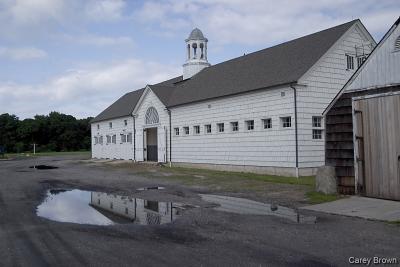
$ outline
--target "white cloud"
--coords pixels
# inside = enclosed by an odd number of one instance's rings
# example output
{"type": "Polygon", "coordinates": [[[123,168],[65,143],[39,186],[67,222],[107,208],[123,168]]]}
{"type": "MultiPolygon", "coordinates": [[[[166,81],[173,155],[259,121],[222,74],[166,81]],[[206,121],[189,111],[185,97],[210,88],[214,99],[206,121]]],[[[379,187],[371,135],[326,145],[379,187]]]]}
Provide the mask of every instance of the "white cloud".
{"type": "Polygon", "coordinates": [[[6,112],[15,114],[23,118],[27,117],[31,117],[36,114],[46,114],[52,111],[58,111],[74,115],[79,117],[94,116],[99,113],[114,101],[125,93],[134,90],[141,88],[148,84],[159,82],[176,76],[181,73],[181,68],[176,66],[164,65],[152,62],[146,62],[136,59],[128,59],[122,62],[105,64],[101,64],[83,69],[72,70],[62,75],[53,78],[44,83],[36,85],[28,85],[9,82],[0,83],[0,95],[7,95],[7,98],[0,98],[0,114],[6,112]]]}
{"type": "Polygon", "coordinates": [[[84,35],[75,35],[63,34],[65,35],[61,35],[60,39],[71,43],[83,45],[104,46],[108,46],[129,45],[133,45],[134,43],[133,39],[131,37],[125,36],[110,37],[108,36],[102,36],[90,34],[84,35]]]}
{"type": "Polygon", "coordinates": [[[0,58],[6,58],[14,60],[28,60],[42,58],[47,56],[46,52],[40,49],[32,47],[20,47],[16,48],[4,47],[0,46],[0,58]]]}
{"type": "Polygon", "coordinates": [[[97,21],[103,21],[105,20],[110,21],[117,20],[123,18],[123,11],[126,5],[125,1],[121,0],[93,0],[95,1],[90,1],[86,6],[85,10],[86,15],[91,19],[97,21]]]}
{"type": "Polygon", "coordinates": [[[50,19],[54,19],[58,20],[64,13],[62,12],[66,9],[65,0],[28,0],[30,1],[22,0],[17,0],[13,1],[6,1],[3,5],[4,15],[8,15],[12,22],[19,24],[33,24],[50,19]]]}
{"type": "Polygon", "coordinates": [[[3,25],[0,29],[0,38],[22,39],[28,37],[33,38],[39,36],[45,36],[49,33],[63,31],[67,29],[78,30],[86,26],[92,22],[107,22],[119,20],[124,18],[124,10],[127,3],[123,0],[25,0],[0,0],[0,24],[3,25]]]}
{"type": "Polygon", "coordinates": [[[200,27],[212,42],[222,45],[234,43],[250,45],[267,45],[287,40],[343,23],[359,17],[376,36],[381,36],[397,18],[400,13],[400,5],[398,0],[375,1],[371,0],[360,1],[354,0],[338,0],[334,1],[326,0],[317,1],[299,0],[285,0],[277,1],[255,0],[250,1],[232,0],[194,0],[182,1],[167,0],[163,1],[146,1],[141,8],[135,15],[140,22],[150,27],[153,32],[172,35],[181,35],[183,27],[188,33],[195,26],[200,27]]]}

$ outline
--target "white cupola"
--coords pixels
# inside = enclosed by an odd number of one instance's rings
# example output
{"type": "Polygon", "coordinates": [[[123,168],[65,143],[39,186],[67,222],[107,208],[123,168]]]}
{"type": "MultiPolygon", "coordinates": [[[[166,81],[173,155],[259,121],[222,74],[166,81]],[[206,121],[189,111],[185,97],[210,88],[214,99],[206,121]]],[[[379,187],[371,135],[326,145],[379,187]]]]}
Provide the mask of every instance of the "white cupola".
{"type": "Polygon", "coordinates": [[[187,79],[191,77],[210,65],[207,60],[207,45],[208,39],[204,37],[203,33],[198,28],[194,28],[187,39],[185,40],[187,53],[186,61],[183,65],[183,79],[187,79]]]}

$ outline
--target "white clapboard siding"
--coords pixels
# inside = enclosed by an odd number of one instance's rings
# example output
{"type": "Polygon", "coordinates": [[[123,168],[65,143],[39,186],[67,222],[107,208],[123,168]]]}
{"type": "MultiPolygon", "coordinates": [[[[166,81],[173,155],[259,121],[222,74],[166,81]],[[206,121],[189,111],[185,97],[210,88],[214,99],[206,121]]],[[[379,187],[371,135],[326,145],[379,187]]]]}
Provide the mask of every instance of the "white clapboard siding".
{"type": "Polygon", "coordinates": [[[177,107],[171,109],[173,134],[172,135],[172,162],[239,165],[246,166],[260,166],[293,167],[295,162],[294,120],[293,111],[293,90],[288,87],[259,91],[233,96],[177,107]],[[292,116],[292,127],[282,129],[279,117],[292,116]],[[263,129],[262,119],[272,118],[272,129],[263,129]],[[250,131],[246,129],[245,120],[254,120],[254,130],[250,131]],[[239,121],[239,132],[232,132],[230,122],[239,121]],[[224,133],[218,133],[217,123],[224,123],[225,129],[224,133]],[[205,124],[212,124],[212,134],[205,133],[205,124]],[[200,125],[200,134],[194,134],[194,125],[200,125]],[[185,135],[183,129],[187,125],[190,130],[189,135],[185,135]],[[174,130],[178,127],[181,135],[176,136],[174,130]],[[281,92],[285,92],[285,96],[281,96],[281,92]]]}
{"type": "Polygon", "coordinates": [[[157,127],[157,133],[158,137],[157,141],[158,145],[158,162],[166,162],[168,155],[167,154],[169,147],[168,148],[169,132],[169,116],[165,106],[154,93],[151,89],[147,89],[146,94],[143,99],[138,108],[135,115],[136,125],[136,161],[143,161],[144,159],[143,134],[144,129],[148,127],[157,127]],[[160,123],[155,125],[146,125],[145,118],[147,110],[151,107],[154,107],[157,111],[159,118],[160,123]]]}
{"type": "MultiPolygon", "coordinates": [[[[355,55],[355,46],[359,46],[364,45],[365,53],[370,53],[371,48],[368,44],[372,41],[369,37],[363,33],[360,27],[357,24],[348,31],[308,73],[300,79],[299,83],[306,85],[298,87],[298,113],[299,163],[299,167],[317,167],[325,164],[325,144],[324,140],[312,140],[312,116],[320,116],[324,110],[348,80],[357,68],[357,59],[354,57],[354,70],[347,70],[346,54],[350,54],[355,55]]],[[[322,123],[322,129],[324,129],[324,123],[322,123]]]]}
{"type": "Polygon", "coordinates": [[[400,40],[400,28],[399,25],[381,45],[379,49],[375,51],[362,70],[346,90],[354,90],[371,88],[378,87],[383,87],[400,83],[400,49],[395,49],[396,40],[400,40]]]}
{"type": "Polygon", "coordinates": [[[97,122],[91,124],[92,151],[92,157],[102,159],[116,159],[133,160],[133,140],[132,143],[122,143],[120,134],[124,134],[133,133],[133,118],[130,116],[105,121],[97,122]],[[116,144],[111,143],[107,145],[107,135],[113,135],[116,134],[116,144]],[[95,135],[96,137],[103,136],[103,144],[95,144],[94,139],[95,135]],[[112,128],[108,127],[110,122],[112,122],[112,128]],[[127,120],[127,125],[124,124],[124,120],[127,120]],[[97,125],[101,126],[97,129],[97,125]]]}

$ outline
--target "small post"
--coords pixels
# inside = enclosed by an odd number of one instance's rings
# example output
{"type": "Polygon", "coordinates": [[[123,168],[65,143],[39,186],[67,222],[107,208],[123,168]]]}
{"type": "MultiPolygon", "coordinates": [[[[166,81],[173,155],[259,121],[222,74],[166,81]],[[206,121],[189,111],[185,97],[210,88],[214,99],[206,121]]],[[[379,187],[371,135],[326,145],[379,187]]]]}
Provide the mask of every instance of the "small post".
{"type": "Polygon", "coordinates": [[[33,153],[35,156],[36,152],[36,145],[34,142],[33,147],[33,153]]]}

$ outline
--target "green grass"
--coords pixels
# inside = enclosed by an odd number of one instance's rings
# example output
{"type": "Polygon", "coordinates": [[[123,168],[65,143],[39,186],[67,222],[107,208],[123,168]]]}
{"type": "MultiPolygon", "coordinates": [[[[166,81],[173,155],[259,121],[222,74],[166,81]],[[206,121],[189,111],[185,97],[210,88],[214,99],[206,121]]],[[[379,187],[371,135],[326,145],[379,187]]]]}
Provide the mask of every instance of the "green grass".
{"type": "Polygon", "coordinates": [[[317,204],[334,201],[340,198],[340,196],[336,194],[324,194],[319,192],[313,191],[311,191],[306,193],[308,200],[311,204],[317,204]]]}
{"type": "Polygon", "coordinates": [[[33,156],[37,157],[46,156],[62,156],[75,155],[90,156],[91,151],[73,151],[69,152],[39,152],[35,154],[31,153],[13,153],[5,154],[5,157],[8,158],[20,157],[33,156]]]}
{"type": "Polygon", "coordinates": [[[389,221],[388,223],[392,225],[400,226],[400,220],[397,220],[393,221],[389,221]]]}
{"type": "Polygon", "coordinates": [[[220,181],[227,179],[231,181],[232,179],[249,180],[253,180],[265,182],[285,184],[302,185],[310,186],[314,186],[315,182],[315,176],[300,177],[300,178],[280,176],[266,175],[250,173],[240,172],[217,171],[215,170],[200,169],[176,167],[172,167],[167,169],[172,172],[176,172],[182,174],[195,175],[199,175],[206,176],[206,179],[211,179],[213,178],[220,181]]]}

